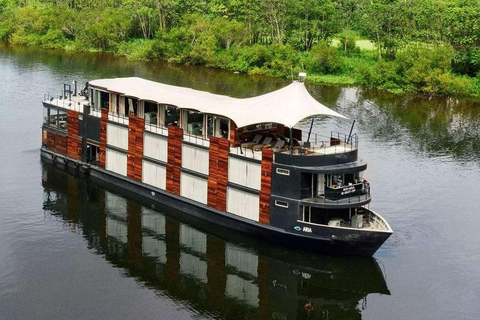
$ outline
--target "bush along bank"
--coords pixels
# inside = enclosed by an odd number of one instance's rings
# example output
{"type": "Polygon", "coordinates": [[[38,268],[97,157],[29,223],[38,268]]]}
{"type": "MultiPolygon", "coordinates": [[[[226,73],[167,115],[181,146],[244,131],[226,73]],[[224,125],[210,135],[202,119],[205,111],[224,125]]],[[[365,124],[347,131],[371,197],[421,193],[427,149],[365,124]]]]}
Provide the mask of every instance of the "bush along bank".
{"type": "Polygon", "coordinates": [[[308,81],[329,84],[351,85],[388,90],[394,92],[419,92],[431,95],[466,96],[480,97],[480,52],[476,45],[480,38],[480,15],[480,0],[463,0],[461,5],[456,0],[400,1],[375,2],[360,0],[349,1],[311,0],[302,1],[284,0],[262,0],[255,2],[236,0],[191,1],[187,0],[122,0],[108,1],[88,0],[80,2],[49,0],[20,2],[11,0],[0,0],[0,40],[16,44],[81,51],[103,51],[123,55],[132,60],[167,61],[171,63],[202,65],[244,73],[293,78],[300,70],[309,73],[308,81]],[[431,17],[430,9],[435,9],[436,19],[421,25],[421,18],[431,17]],[[407,13],[420,9],[421,14],[413,20],[407,13]],[[455,32],[444,28],[446,24],[456,26],[455,32]],[[412,21],[416,23],[413,33],[410,28],[412,21]],[[360,36],[371,41],[358,41],[360,36]]]}

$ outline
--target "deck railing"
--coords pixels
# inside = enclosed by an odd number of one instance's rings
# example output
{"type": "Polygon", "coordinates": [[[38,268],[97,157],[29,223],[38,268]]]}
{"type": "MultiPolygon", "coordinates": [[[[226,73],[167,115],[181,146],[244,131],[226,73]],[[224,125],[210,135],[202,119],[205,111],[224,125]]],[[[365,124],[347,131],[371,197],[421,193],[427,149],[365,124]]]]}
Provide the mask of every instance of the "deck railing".
{"type": "Polygon", "coordinates": [[[183,137],[183,141],[185,141],[199,145],[203,146],[208,147],[210,146],[210,142],[208,138],[208,137],[200,135],[195,135],[188,132],[184,131],[183,137]]]}
{"type": "Polygon", "coordinates": [[[154,133],[159,134],[164,136],[168,136],[168,128],[164,126],[152,124],[152,123],[145,121],[145,130],[154,133]]]}
{"type": "Polygon", "coordinates": [[[74,99],[70,100],[65,98],[62,98],[62,96],[56,97],[52,96],[49,93],[45,94],[44,93],[44,97],[43,101],[52,105],[66,109],[67,109],[79,112],[79,113],[83,113],[83,108],[84,102],[88,102],[85,99],[85,101],[78,99],[74,99]]]}
{"type": "Polygon", "coordinates": [[[239,146],[235,147],[231,147],[230,149],[230,153],[233,154],[237,155],[242,156],[253,159],[262,160],[262,151],[256,151],[251,148],[243,148],[239,146]]]}
{"type": "Polygon", "coordinates": [[[125,125],[129,125],[129,120],[128,116],[125,116],[112,113],[108,113],[108,120],[114,122],[120,123],[125,125]]]}
{"type": "Polygon", "coordinates": [[[370,187],[366,187],[366,188],[362,190],[358,193],[354,195],[347,195],[341,198],[337,198],[337,193],[333,194],[329,194],[329,192],[325,192],[324,196],[311,197],[307,198],[304,198],[300,201],[311,203],[334,204],[351,204],[363,202],[368,200],[371,198],[370,191],[370,187]]]}
{"type": "Polygon", "coordinates": [[[300,146],[294,146],[294,150],[293,154],[313,154],[311,153],[320,154],[334,154],[343,153],[347,152],[352,151],[358,148],[358,135],[356,134],[349,136],[345,134],[332,131],[330,137],[325,136],[314,133],[310,134],[310,138],[307,132],[302,131],[302,141],[299,140],[300,146]]]}

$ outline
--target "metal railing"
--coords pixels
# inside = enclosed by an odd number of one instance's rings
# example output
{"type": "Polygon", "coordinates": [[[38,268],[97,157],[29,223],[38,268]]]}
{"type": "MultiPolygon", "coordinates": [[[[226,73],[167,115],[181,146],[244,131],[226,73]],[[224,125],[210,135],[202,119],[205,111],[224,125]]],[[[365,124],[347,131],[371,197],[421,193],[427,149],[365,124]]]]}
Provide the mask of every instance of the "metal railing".
{"type": "Polygon", "coordinates": [[[192,134],[188,132],[184,131],[183,136],[183,141],[185,141],[199,145],[203,146],[208,147],[210,146],[210,142],[207,136],[197,135],[192,134]]]}
{"type": "Polygon", "coordinates": [[[312,203],[333,204],[351,204],[358,203],[369,200],[371,197],[370,191],[370,187],[366,187],[368,188],[362,189],[359,193],[352,195],[347,195],[340,198],[331,198],[332,195],[336,197],[337,193],[333,194],[326,192],[324,196],[310,197],[301,199],[302,202],[312,203]]]}
{"type": "Polygon", "coordinates": [[[119,123],[126,125],[129,125],[129,120],[128,116],[124,116],[112,113],[108,113],[108,120],[111,121],[119,123]]]}
{"type": "Polygon", "coordinates": [[[44,97],[43,101],[55,106],[79,112],[79,113],[83,113],[84,109],[84,103],[85,101],[78,99],[72,99],[62,98],[62,96],[56,97],[52,96],[49,93],[45,94],[44,93],[44,97]]]}
{"type": "Polygon", "coordinates": [[[262,160],[262,151],[256,151],[252,149],[254,148],[243,148],[240,146],[236,146],[238,147],[231,147],[230,149],[230,153],[249,158],[260,160],[262,160]]]}
{"type": "Polygon", "coordinates": [[[155,125],[149,122],[146,122],[145,120],[145,130],[154,133],[159,134],[164,136],[168,136],[168,128],[164,126],[155,125]]]}
{"type": "Polygon", "coordinates": [[[390,229],[389,228],[383,219],[381,218],[373,212],[365,208],[364,207],[363,213],[364,217],[366,220],[370,225],[370,227],[374,229],[387,231],[390,229]]]}
{"type": "Polygon", "coordinates": [[[309,138],[308,132],[302,131],[302,141],[299,141],[299,146],[293,146],[293,153],[291,150],[285,151],[295,155],[306,155],[313,154],[317,155],[326,154],[337,154],[352,151],[358,148],[358,135],[356,134],[349,136],[345,134],[332,131],[330,137],[321,135],[315,133],[311,133],[309,138]]]}

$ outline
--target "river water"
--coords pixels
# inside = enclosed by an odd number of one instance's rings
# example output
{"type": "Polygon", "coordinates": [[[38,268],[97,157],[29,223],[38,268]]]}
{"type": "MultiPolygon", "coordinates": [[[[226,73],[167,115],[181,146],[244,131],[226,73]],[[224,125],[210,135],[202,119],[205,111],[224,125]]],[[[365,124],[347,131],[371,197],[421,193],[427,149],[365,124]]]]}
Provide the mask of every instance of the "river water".
{"type": "MultiPolygon", "coordinates": [[[[394,95],[356,89],[308,85],[309,90],[319,101],[356,121],[355,130],[360,136],[360,155],[368,164],[366,176],[372,187],[373,200],[370,207],[384,216],[395,232],[372,259],[327,256],[281,248],[241,235],[186,220],[183,214],[164,206],[153,204],[119,189],[62,170],[42,162],[40,156],[43,93],[58,94],[64,83],[110,77],[135,76],[240,97],[260,94],[282,87],[289,82],[279,79],[257,78],[193,67],[179,67],[162,64],[133,62],[103,54],[77,54],[0,46],[0,319],[361,319],[477,319],[480,312],[480,222],[478,205],[480,196],[480,104],[471,101],[394,95]]],[[[313,132],[328,135],[330,130],[349,132],[351,120],[318,118],[313,132]]]]}

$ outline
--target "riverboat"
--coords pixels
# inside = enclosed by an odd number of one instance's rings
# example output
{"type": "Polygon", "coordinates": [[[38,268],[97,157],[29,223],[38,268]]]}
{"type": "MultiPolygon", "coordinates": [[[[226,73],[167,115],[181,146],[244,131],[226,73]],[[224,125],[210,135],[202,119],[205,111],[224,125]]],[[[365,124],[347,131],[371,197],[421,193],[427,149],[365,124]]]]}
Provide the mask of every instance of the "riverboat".
{"type": "Polygon", "coordinates": [[[301,120],[318,115],[345,117],[317,102],[308,92],[302,80],[295,81],[283,88],[260,96],[240,99],[131,77],[93,80],[77,93],[77,85],[65,84],[59,96],[44,95],[41,156],[55,163],[73,168],[92,177],[112,183],[132,192],[183,211],[193,218],[209,222],[213,226],[232,229],[277,243],[304,249],[328,253],[372,256],[393,232],[384,218],[369,208],[371,200],[370,187],[363,174],[368,165],[358,157],[358,134],[332,132],[325,139],[310,131],[303,131],[294,126],[301,120]]]}

